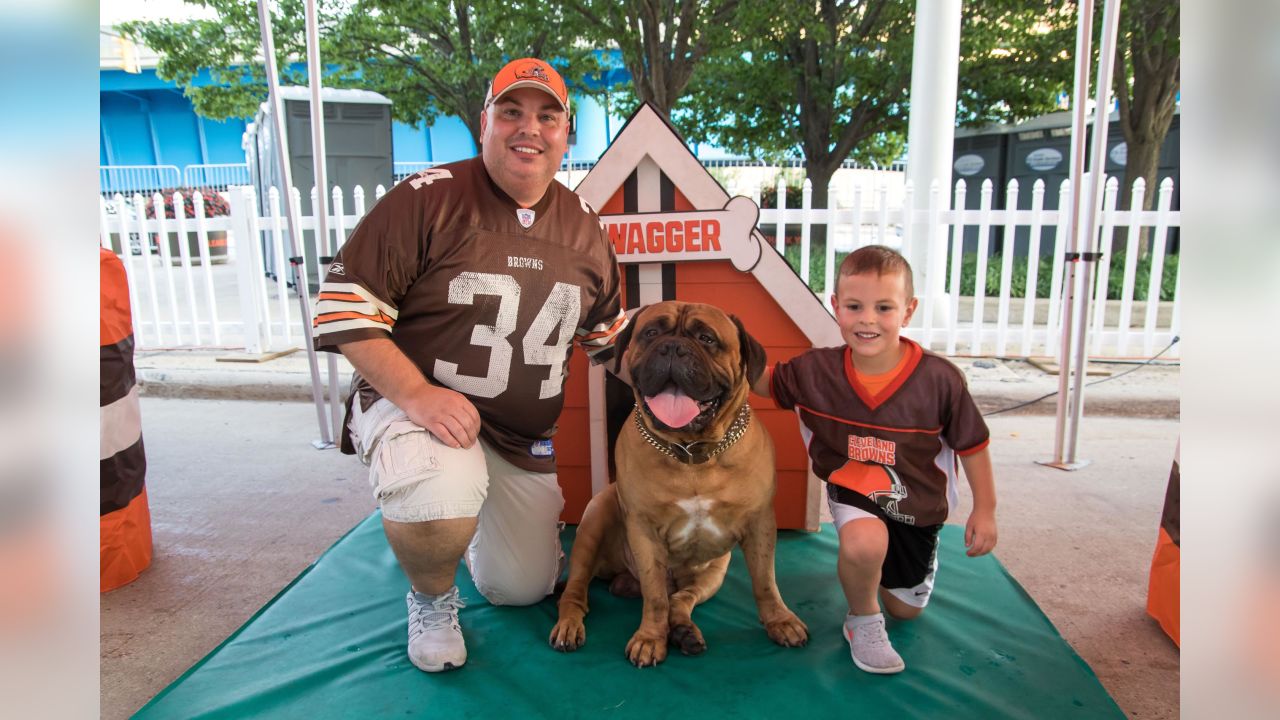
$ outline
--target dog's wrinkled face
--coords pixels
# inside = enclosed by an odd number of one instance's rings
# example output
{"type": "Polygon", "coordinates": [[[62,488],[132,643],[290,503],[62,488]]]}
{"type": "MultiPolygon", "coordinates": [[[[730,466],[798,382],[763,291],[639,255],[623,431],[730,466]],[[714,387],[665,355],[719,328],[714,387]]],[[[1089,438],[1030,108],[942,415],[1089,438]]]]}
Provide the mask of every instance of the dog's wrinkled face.
{"type": "Polygon", "coordinates": [[[750,383],[764,370],[764,351],[742,328],[741,324],[716,307],[703,304],[669,301],[646,307],[634,316],[627,335],[622,340],[625,346],[623,360],[630,373],[638,404],[652,427],[660,431],[698,436],[721,434],[746,398],[750,383]]]}

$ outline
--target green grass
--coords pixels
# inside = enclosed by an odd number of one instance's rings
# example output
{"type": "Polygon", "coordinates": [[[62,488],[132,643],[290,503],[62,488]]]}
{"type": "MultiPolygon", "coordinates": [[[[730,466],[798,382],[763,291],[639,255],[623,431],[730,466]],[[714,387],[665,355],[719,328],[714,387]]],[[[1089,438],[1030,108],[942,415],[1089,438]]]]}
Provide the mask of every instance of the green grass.
{"type": "MultiPolygon", "coordinates": [[[[1161,281],[1160,301],[1173,301],[1179,262],[1179,254],[1167,254],[1164,259],[1161,281]]],[[[809,285],[816,293],[821,294],[825,267],[825,253],[822,245],[814,243],[811,248],[809,285]]],[[[961,258],[961,296],[972,296],[974,292],[977,263],[977,253],[967,253],[961,258]]],[[[1111,257],[1111,263],[1107,298],[1114,301],[1121,298],[1125,255],[1121,253],[1111,257]]],[[[1145,300],[1151,271],[1152,257],[1148,255],[1138,260],[1134,285],[1134,300],[1145,300]]],[[[1011,271],[1010,294],[1014,297],[1024,297],[1026,293],[1027,271],[1026,259],[1015,257],[1011,271]]],[[[1049,298],[1053,259],[1045,256],[1040,261],[1037,273],[1036,298],[1049,298]]],[[[986,296],[994,296],[1000,291],[1001,255],[993,255],[987,261],[986,296]]],[[[796,244],[785,247],[785,258],[799,275],[800,261],[800,246],[796,244]]],[[[837,268],[847,253],[836,252],[834,260],[837,268]]],[[[948,284],[950,276],[950,258],[948,258],[947,272],[948,284]]]]}

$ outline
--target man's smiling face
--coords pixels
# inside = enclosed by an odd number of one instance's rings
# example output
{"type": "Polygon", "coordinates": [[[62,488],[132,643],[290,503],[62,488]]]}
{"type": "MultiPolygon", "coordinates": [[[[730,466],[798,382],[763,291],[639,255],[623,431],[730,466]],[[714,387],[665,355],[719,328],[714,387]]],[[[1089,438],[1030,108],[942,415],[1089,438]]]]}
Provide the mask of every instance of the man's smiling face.
{"type": "Polygon", "coordinates": [[[481,139],[483,160],[490,175],[501,188],[521,205],[527,207],[536,203],[543,196],[559,169],[567,148],[569,125],[568,114],[551,94],[538,89],[526,87],[507,92],[489,106],[481,116],[481,139]]]}

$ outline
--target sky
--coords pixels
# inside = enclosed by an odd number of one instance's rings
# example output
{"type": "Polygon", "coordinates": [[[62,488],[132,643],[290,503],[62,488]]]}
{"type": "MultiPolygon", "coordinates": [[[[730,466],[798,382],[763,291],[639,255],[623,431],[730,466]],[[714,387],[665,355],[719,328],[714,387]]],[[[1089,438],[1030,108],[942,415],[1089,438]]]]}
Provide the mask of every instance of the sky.
{"type": "Polygon", "coordinates": [[[112,25],[127,20],[168,18],[173,19],[182,19],[204,15],[212,16],[212,11],[202,7],[187,4],[181,0],[100,0],[100,24],[112,25]]]}

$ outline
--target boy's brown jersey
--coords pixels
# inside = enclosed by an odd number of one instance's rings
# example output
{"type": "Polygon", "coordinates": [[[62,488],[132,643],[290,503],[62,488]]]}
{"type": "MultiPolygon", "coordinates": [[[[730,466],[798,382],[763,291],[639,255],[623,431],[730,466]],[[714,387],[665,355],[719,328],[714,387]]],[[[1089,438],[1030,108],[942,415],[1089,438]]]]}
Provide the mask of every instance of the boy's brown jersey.
{"type": "Polygon", "coordinates": [[[822,479],[868,497],[891,518],[909,524],[925,526],[945,522],[950,504],[956,503],[957,457],[980,451],[989,442],[989,431],[968,390],[962,372],[946,359],[922,349],[919,345],[902,337],[903,351],[909,354],[904,370],[886,387],[874,397],[856,378],[848,347],[814,349],[774,368],[770,393],[780,408],[797,410],[815,474],[822,479]]]}
{"type": "MultiPolygon", "coordinates": [[[[317,349],[335,351],[341,343],[388,336],[431,382],[463,393],[474,403],[482,420],[481,436],[514,465],[534,472],[554,472],[555,466],[550,438],[563,404],[562,385],[573,343],[581,346],[596,363],[612,355],[613,341],[626,322],[620,303],[618,274],[613,249],[596,213],[576,195],[555,181],[534,208],[522,209],[493,182],[479,157],[423,171],[395,186],[369,211],[334,258],[320,290],[312,332],[317,349]]],[[[351,393],[367,406],[380,396],[358,373],[351,393]]],[[[352,452],[349,432],[344,426],[343,451],[352,452]]]]}

